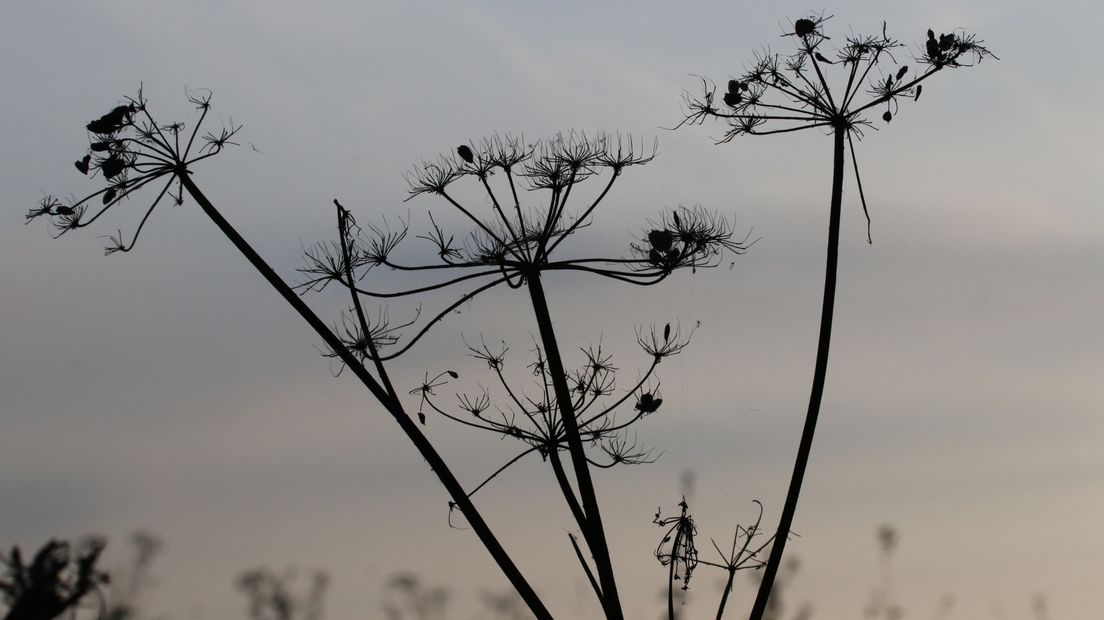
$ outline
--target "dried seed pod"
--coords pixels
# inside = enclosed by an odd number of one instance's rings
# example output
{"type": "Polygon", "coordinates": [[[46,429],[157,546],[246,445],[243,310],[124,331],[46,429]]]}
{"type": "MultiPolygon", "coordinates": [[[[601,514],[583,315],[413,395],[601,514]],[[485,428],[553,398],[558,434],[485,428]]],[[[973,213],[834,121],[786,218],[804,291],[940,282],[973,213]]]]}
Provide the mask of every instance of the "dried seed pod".
{"type": "Polygon", "coordinates": [[[816,52],[814,55],[815,59],[826,64],[834,64],[833,62],[824,56],[819,52],[816,52]]]}
{"type": "Polygon", "coordinates": [[[68,206],[62,205],[58,205],[53,212],[57,215],[66,216],[70,216],[75,213],[74,209],[68,206]]]}
{"type": "Polygon", "coordinates": [[[118,106],[98,119],[89,123],[86,128],[93,133],[104,135],[112,134],[122,128],[125,123],[129,121],[129,116],[133,112],[133,108],[129,106],[118,106]]]}
{"type": "Polygon", "coordinates": [[[882,116],[883,120],[888,123],[892,120],[892,115],[890,111],[886,111],[882,116]]]}
{"type": "Polygon", "coordinates": [[[906,66],[902,66],[898,71],[895,77],[898,81],[905,75],[909,68],[907,65],[906,66]]]}
{"type": "Polygon", "coordinates": [[[673,240],[673,236],[671,232],[667,230],[651,230],[648,235],[648,240],[653,249],[659,252],[667,252],[671,247],[673,240]]]}
{"type": "Polygon", "coordinates": [[[926,48],[927,56],[931,59],[935,59],[939,58],[941,54],[940,49],[938,42],[933,39],[935,38],[929,38],[926,44],[926,48]]]}
{"type": "Polygon", "coordinates": [[[466,145],[461,145],[457,148],[457,152],[464,161],[468,163],[473,163],[474,159],[474,155],[471,149],[466,145]]]}
{"type": "Polygon", "coordinates": [[[115,130],[114,126],[107,123],[102,118],[92,121],[86,125],[86,129],[91,132],[102,135],[110,134],[115,130]]]}
{"type": "Polygon", "coordinates": [[[726,105],[732,107],[736,107],[741,103],[743,98],[741,94],[737,92],[729,92],[724,95],[723,99],[726,105]]]}
{"type": "Polygon", "coordinates": [[[917,101],[921,93],[922,89],[922,85],[917,85],[914,98],[914,101],[917,101]]]}
{"type": "Polygon", "coordinates": [[[114,155],[104,160],[100,165],[100,168],[103,174],[106,179],[112,179],[123,171],[126,166],[124,160],[117,156],[114,155]]]}
{"type": "Polygon", "coordinates": [[[799,36],[804,37],[814,33],[816,25],[813,20],[803,18],[797,20],[794,24],[795,33],[799,36]]]}
{"type": "Polygon", "coordinates": [[[655,398],[653,394],[649,393],[643,393],[634,408],[643,414],[654,413],[661,405],[663,401],[661,398],[655,398]]]}
{"type": "Polygon", "coordinates": [[[87,175],[89,168],[91,157],[90,155],[85,155],[82,159],[75,162],[74,163],[77,169],[83,174],[87,175]]]}
{"type": "Polygon", "coordinates": [[[102,203],[106,205],[116,198],[117,193],[115,188],[109,188],[104,193],[102,199],[102,203]]]}

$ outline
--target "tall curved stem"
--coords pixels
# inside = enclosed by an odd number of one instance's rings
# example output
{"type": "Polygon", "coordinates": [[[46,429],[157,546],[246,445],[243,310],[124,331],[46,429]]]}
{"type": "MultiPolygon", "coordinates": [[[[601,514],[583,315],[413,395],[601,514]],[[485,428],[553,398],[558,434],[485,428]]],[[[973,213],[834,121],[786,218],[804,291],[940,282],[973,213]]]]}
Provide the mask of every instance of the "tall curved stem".
{"type": "Polygon", "coordinates": [[[824,388],[830,344],[836,286],[845,147],[848,128],[838,124],[834,130],[833,175],[829,230],[824,289],[818,346],[813,380],[806,418],[783,511],[776,531],[771,553],[760,584],[749,620],[761,620],[765,612],[790,531],[810,454],[824,388]]]}

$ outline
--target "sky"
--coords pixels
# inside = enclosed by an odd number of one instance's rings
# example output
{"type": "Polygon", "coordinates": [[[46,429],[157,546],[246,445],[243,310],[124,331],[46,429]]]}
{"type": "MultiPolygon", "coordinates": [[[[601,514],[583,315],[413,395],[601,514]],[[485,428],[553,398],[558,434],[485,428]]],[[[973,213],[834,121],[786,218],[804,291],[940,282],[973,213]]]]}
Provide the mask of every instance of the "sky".
{"type": "MultiPolygon", "coordinates": [[[[552,313],[567,357],[599,338],[628,378],[647,361],[635,346],[635,326],[671,322],[696,329],[690,347],[660,367],[664,407],[639,427],[639,439],[663,454],[655,464],[600,472],[597,483],[629,618],[660,618],[665,572],[651,555],[662,533],[651,522],[657,506],[671,512],[685,493],[707,550],[765,506],[765,523],[777,520],[799,437],[816,346],[831,172],[831,139],[816,130],[716,144],[721,126],[669,129],[680,121],[680,94],[702,75],[721,81],[740,73],[756,49],[788,50],[780,32],[811,9],[806,3],[513,2],[59,2],[0,5],[1,90],[0,343],[0,547],[35,547],[52,537],[108,536],[108,566],[125,563],[127,534],[143,527],[165,540],[148,609],[174,619],[244,617],[244,600],[232,587],[237,573],[258,566],[329,572],[328,618],[376,617],[389,575],[408,570],[452,592],[452,618],[475,617],[480,594],[508,588],[470,531],[448,528],[445,492],[397,427],[348,374],[334,379],[316,338],[191,203],[157,211],[131,254],[102,256],[103,236],[134,225],[137,210],[54,241],[42,221],[24,227],[24,214],[46,194],[77,195],[97,189],[71,167],[88,145],[84,125],[142,86],[159,118],[194,121],[185,89],[211,89],[216,121],[241,123],[240,146],[198,166],[194,177],[224,214],[287,279],[295,279],[305,246],[334,236],[332,200],[338,197],[363,222],[410,217],[414,231],[448,208],[429,197],[408,198],[404,170],[464,143],[506,131],[534,140],[563,130],[619,131],[659,142],[655,161],[625,174],[573,249],[623,252],[664,208],[700,204],[728,215],[756,244],[718,269],[679,273],[655,289],[632,290],[585,277],[548,277],[552,313]]],[[[1045,599],[1052,618],[1095,619],[1104,605],[1104,465],[1102,407],[1104,221],[1097,186],[1104,176],[1102,90],[1092,25],[1104,21],[1104,10],[1090,2],[850,2],[821,7],[833,40],[883,28],[903,42],[921,43],[926,29],[975,31],[1001,59],[934,76],[919,100],[856,145],[873,226],[870,246],[851,170],[847,171],[833,345],[821,421],[788,552],[802,562],[784,596],[792,611],[807,602],[817,618],[859,617],[882,577],[875,531],[890,523],[902,537],[891,564],[895,591],[909,618],[930,617],[953,596],[952,618],[1033,618],[1033,600],[1045,599]]],[[[546,468],[524,461],[478,495],[478,506],[558,617],[587,618],[597,614],[566,539],[573,526],[546,468]]],[[[466,356],[461,335],[507,341],[519,366],[536,333],[524,299],[498,289],[461,308],[390,371],[405,388],[417,387],[425,373],[454,368],[467,388],[489,380],[481,363],[466,356]]],[[[466,432],[437,418],[425,430],[464,481],[478,481],[515,453],[496,438],[466,432]]],[[[687,617],[713,617],[719,576],[702,571],[692,586],[687,617]]],[[[735,618],[748,609],[755,590],[745,579],[734,592],[735,618]]],[[[343,302],[323,294],[308,301],[332,319],[343,302]]]]}

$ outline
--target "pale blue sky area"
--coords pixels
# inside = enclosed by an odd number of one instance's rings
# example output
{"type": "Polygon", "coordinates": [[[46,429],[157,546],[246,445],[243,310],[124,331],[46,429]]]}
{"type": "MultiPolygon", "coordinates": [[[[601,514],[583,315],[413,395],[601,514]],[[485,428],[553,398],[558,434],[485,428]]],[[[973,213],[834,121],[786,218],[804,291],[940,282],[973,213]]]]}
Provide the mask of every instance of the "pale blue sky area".
{"type": "MultiPolygon", "coordinates": [[[[410,216],[416,230],[444,206],[426,196],[406,202],[405,169],[457,146],[503,130],[535,139],[566,129],[623,131],[660,143],[656,161],[625,174],[577,245],[623,252],[663,207],[698,204],[730,214],[760,242],[719,269],[678,274],[656,289],[629,290],[584,277],[551,277],[547,284],[566,356],[600,336],[628,377],[647,362],[634,346],[634,325],[672,321],[698,326],[692,345],[660,368],[664,407],[639,427],[639,439],[664,454],[656,464],[600,473],[598,484],[629,618],[659,618],[665,573],[651,555],[661,532],[650,522],[657,506],[674,510],[684,471],[696,472],[689,498],[704,537],[724,539],[763,502],[769,523],[777,518],[802,422],[812,369],[823,272],[832,140],[815,131],[715,144],[717,125],[668,131],[680,118],[680,92],[697,86],[693,73],[727,81],[763,46],[789,51],[781,31],[811,8],[805,3],[673,3],[163,2],[6,2],[0,9],[0,137],[4,204],[0,233],[0,547],[101,532],[113,540],[109,561],[121,562],[127,532],[146,527],[166,539],[151,609],[175,619],[245,617],[232,578],[252,566],[319,568],[332,573],[328,618],[374,618],[387,575],[408,569],[452,590],[456,619],[475,615],[479,593],[507,587],[471,533],[447,527],[446,495],[395,425],[349,377],[332,378],[314,337],[191,204],[157,211],[132,254],[102,257],[103,236],[135,224],[135,212],[53,242],[44,223],[23,226],[23,215],[45,194],[80,194],[94,189],[71,166],[88,145],[83,126],[141,85],[161,118],[193,120],[184,89],[211,88],[218,119],[242,123],[241,146],[199,166],[195,177],[209,196],[281,273],[293,278],[304,245],[332,236],[332,198],[340,198],[363,221],[410,216]]],[[[1104,13],[1095,2],[847,2],[823,7],[832,40],[883,28],[916,50],[927,29],[975,31],[1001,59],[933,77],[919,100],[856,145],[873,224],[872,246],[848,170],[835,333],[820,428],[789,551],[803,561],[786,599],[814,606],[816,619],[859,618],[880,578],[875,529],[888,522],[902,534],[894,565],[895,589],[910,618],[931,618],[945,594],[957,600],[950,619],[1032,618],[1032,598],[1045,595],[1053,619],[1095,620],[1103,607],[1104,509],[1104,327],[1104,220],[1098,190],[1104,167],[1098,32],[1104,13]]],[[[592,618],[596,612],[565,535],[574,525],[547,470],[535,460],[512,470],[477,496],[496,530],[560,618],[592,618]]],[[[487,381],[483,364],[466,356],[460,333],[508,341],[519,365],[534,330],[523,300],[505,289],[466,306],[393,368],[405,388],[416,387],[426,370],[456,369],[468,387],[487,381]]],[[[510,445],[433,420],[426,430],[466,481],[477,481],[514,454],[510,445]]],[[[711,617],[719,576],[701,572],[687,617],[711,617]]],[[[753,589],[742,582],[732,618],[748,609],[753,589]]],[[[325,296],[310,299],[334,318],[341,301],[325,296]]]]}

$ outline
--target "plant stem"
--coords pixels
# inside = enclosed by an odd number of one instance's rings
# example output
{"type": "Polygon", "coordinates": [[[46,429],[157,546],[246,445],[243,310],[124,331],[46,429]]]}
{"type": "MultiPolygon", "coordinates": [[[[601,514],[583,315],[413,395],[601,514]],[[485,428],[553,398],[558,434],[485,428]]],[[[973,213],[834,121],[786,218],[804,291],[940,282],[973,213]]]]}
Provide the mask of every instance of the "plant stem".
{"type": "Polygon", "coordinates": [[[558,406],[562,420],[586,522],[583,533],[594,558],[603,596],[602,605],[608,620],[622,620],[623,616],[596,495],[582,443],[563,364],[559,352],[545,294],[541,283],[539,269],[533,268],[526,276],[528,286],[558,406]]]}
{"type": "Polygon", "coordinates": [[[573,534],[569,533],[569,539],[580,563],[598,599],[601,601],[603,598],[600,587],[583,555],[581,550],[573,534]]]}
{"type": "Polygon", "coordinates": [[[730,567],[728,570],[728,576],[718,608],[716,620],[722,620],[726,605],[733,585],[736,569],[730,567]]]}
{"type": "Polygon", "coordinates": [[[770,556],[750,616],[750,620],[761,620],[765,612],[790,531],[811,449],[824,388],[830,344],[835,292],[836,287],[844,163],[844,149],[848,128],[841,124],[837,124],[834,131],[833,174],[829,230],[824,289],[817,356],[807,414],[783,511],[775,534],[770,556]]]}
{"type": "Polygon", "coordinates": [[[671,556],[669,565],[668,588],[667,598],[668,608],[668,620],[676,620],[674,608],[674,586],[676,567],[676,563],[675,554],[679,548],[682,535],[682,530],[680,526],[676,531],[671,549],[671,556]]]}
{"type": "Polygon", "coordinates": [[[361,330],[366,340],[368,350],[374,362],[379,380],[386,392],[397,400],[398,394],[391,382],[371,336],[371,330],[362,307],[353,272],[353,261],[350,254],[348,235],[348,213],[335,198],[334,203],[337,208],[339,235],[344,267],[344,274],[361,330]]]}
{"type": "Polygon", "coordinates": [[[553,469],[555,476],[567,503],[581,531],[585,534],[587,527],[586,516],[578,501],[567,477],[557,450],[551,448],[548,457],[553,469]]]}
{"type": "Polygon", "coordinates": [[[177,175],[184,187],[209,218],[270,284],[314,329],[396,420],[442,483],[482,543],[499,566],[511,584],[537,618],[551,620],[552,616],[501,545],[470,500],[460,484],[440,455],[410,417],[403,411],[401,403],[384,389],[328,327],[275,272],[217,210],[190,178],[187,169],[180,169],[177,175]]]}

